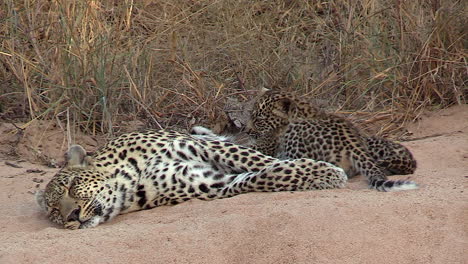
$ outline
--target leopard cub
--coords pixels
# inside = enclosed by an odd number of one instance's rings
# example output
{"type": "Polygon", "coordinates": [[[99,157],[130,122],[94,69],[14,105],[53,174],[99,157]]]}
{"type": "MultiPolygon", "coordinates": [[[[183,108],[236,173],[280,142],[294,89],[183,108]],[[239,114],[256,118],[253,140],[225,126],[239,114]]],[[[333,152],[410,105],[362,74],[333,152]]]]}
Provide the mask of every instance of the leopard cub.
{"type": "Polygon", "coordinates": [[[409,150],[401,144],[386,139],[375,137],[366,137],[348,120],[333,114],[323,112],[304,99],[295,96],[290,93],[274,91],[263,91],[256,100],[250,119],[246,127],[246,131],[254,142],[251,147],[267,155],[282,159],[288,159],[307,158],[329,162],[344,169],[349,177],[360,173],[366,177],[371,188],[381,191],[390,191],[414,189],[418,187],[415,182],[406,180],[388,180],[387,175],[403,174],[413,174],[416,168],[416,162],[409,150]]]}

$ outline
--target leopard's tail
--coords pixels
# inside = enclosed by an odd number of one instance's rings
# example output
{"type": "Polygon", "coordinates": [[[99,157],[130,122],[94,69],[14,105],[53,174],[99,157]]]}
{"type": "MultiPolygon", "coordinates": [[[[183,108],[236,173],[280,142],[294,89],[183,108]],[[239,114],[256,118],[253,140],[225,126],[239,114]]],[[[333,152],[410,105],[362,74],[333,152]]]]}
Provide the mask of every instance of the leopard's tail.
{"type": "Polygon", "coordinates": [[[418,189],[418,184],[413,181],[407,180],[397,180],[379,179],[375,179],[370,181],[369,182],[370,187],[379,191],[385,191],[383,192],[394,191],[402,191],[407,190],[418,189]]]}
{"type": "Polygon", "coordinates": [[[392,191],[400,191],[407,190],[418,189],[418,185],[414,182],[409,180],[389,180],[383,170],[374,163],[372,158],[365,152],[361,152],[358,156],[353,157],[352,162],[359,172],[367,178],[370,188],[385,192],[392,191]]]}

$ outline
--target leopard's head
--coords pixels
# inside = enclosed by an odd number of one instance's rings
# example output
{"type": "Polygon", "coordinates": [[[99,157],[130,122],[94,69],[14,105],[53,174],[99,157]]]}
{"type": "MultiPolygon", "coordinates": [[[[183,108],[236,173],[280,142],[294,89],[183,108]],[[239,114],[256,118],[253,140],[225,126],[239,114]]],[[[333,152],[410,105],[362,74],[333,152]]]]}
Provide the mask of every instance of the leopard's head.
{"type": "Polygon", "coordinates": [[[287,126],[289,123],[291,118],[296,110],[296,101],[291,94],[271,90],[263,89],[260,93],[255,102],[248,122],[246,126],[246,132],[255,139],[274,136],[287,126]]]}
{"type": "Polygon", "coordinates": [[[255,139],[257,139],[261,137],[270,136],[275,132],[288,124],[288,109],[290,106],[290,102],[288,98],[284,97],[281,93],[267,90],[262,90],[254,104],[251,114],[246,126],[246,132],[255,139]]]}
{"type": "Polygon", "coordinates": [[[69,229],[73,229],[82,228],[87,225],[89,221],[95,221],[94,216],[102,214],[102,207],[97,195],[99,192],[105,190],[102,182],[103,176],[100,172],[95,170],[91,157],[87,155],[85,150],[80,145],[73,145],[67,153],[67,165],[54,176],[47,185],[45,189],[36,193],[36,199],[41,208],[45,211],[49,219],[53,222],[69,229]]]}

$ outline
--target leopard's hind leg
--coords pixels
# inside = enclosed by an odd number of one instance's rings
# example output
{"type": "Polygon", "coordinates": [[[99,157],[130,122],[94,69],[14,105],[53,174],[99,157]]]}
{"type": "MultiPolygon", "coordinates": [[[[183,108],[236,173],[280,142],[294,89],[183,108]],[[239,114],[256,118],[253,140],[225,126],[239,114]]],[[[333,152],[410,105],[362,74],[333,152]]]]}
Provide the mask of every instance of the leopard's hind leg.
{"type": "Polygon", "coordinates": [[[321,161],[317,161],[310,159],[299,159],[295,160],[285,160],[279,161],[257,172],[250,172],[233,175],[230,182],[225,187],[221,189],[217,198],[225,198],[234,196],[238,194],[252,192],[268,192],[291,191],[320,190],[324,189],[343,188],[347,181],[347,176],[344,170],[329,163],[321,161]]]}

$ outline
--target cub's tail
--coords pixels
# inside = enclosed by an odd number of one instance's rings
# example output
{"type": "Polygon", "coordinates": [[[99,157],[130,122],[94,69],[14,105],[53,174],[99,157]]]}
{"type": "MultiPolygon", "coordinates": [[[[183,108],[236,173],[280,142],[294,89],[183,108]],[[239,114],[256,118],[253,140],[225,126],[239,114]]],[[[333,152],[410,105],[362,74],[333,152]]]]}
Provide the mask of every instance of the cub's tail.
{"type": "Polygon", "coordinates": [[[417,189],[419,188],[418,184],[413,181],[405,180],[392,180],[382,179],[380,180],[376,180],[370,181],[370,187],[379,191],[387,192],[392,191],[401,191],[408,190],[417,189]]]}

